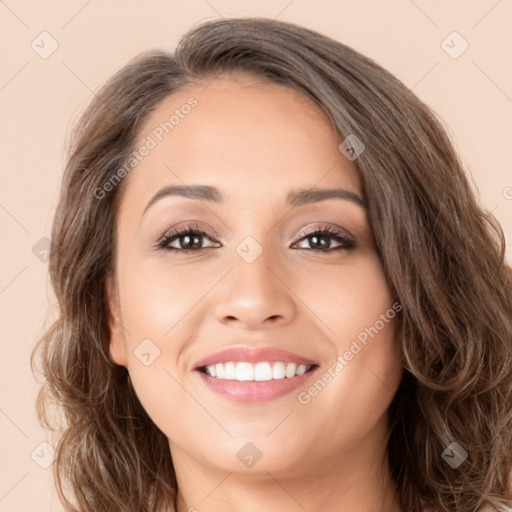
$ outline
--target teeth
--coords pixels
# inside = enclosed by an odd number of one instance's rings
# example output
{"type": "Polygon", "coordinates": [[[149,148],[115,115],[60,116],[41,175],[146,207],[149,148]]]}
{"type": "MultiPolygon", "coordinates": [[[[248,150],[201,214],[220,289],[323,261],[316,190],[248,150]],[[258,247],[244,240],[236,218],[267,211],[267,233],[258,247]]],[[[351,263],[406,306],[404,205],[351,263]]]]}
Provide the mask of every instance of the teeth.
{"type": "Polygon", "coordinates": [[[264,362],[253,364],[246,362],[228,362],[211,365],[205,367],[206,374],[212,377],[220,379],[243,381],[263,381],[276,380],[304,375],[312,366],[298,365],[294,363],[274,362],[276,363],[264,362]]]}
{"type": "Polygon", "coordinates": [[[286,366],[285,372],[285,376],[288,378],[294,377],[296,372],[297,367],[296,366],[294,363],[288,363],[286,366]]]}
{"type": "Polygon", "coordinates": [[[263,362],[256,364],[254,372],[254,381],[265,381],[272,380],[272,369],[271,365],[267,362],[263,362]]]}
{"type": "Polygon", "coordinates": [[[235,363],[231,362],[224,364],[224,374],[223,378],[229,380],[235,380],[236,374],[235,363]]]}
{"type": "Polygon", "coordinates": [[[236,365],[236,380],[241,381],[250,381],[254,380],[254,368],[252,364],[248,363],[241,362],[236,365]]]}
{"type": "Polygon", "coordinates": [[[306,366],[304,365],[299,365],[295,374],[299,376],[304,374],[306,371],[306,366]]]}
{"type": "Polygon", "coordinates": [[[272,372],[272,378],[275,379],[281,379],[285,378],[285,364],[280,362],[278,362],[273,365],[272,372]]]}

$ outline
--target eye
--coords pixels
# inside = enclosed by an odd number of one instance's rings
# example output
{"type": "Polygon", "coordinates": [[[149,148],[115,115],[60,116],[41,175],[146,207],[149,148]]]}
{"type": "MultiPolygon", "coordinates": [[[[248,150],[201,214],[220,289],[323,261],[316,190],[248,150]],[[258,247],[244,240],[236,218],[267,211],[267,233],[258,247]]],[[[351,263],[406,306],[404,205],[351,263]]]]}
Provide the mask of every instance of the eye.
{"type": "Polygon", "coordinates": [[[339,228],[335,228],[331,226],[322,226],[321,228],[317,227],[304,231],[299,234],[299,238],[295,244],[301,243],[302,245],[305,242],[314,246],[311,250],[321,252],[331,252],[343,249],[349,250],[355,248],[356,244],[353,237],[339,228]],[[331,240],[335,240],[339,245],[336,247],[331,247],[331,240]]]}
{"type": "MultiPolygon", "coordinates": [[[[309,250],[319,252],[331,252],[343,249],[348,250],[355,248],[356,244],[354,238],[339,228],[335,228],[330,226],[321,226],[300,233],[292,245],[303,244],[298,249],[308,249],[303,246],[305,242],[313,246],[309,250]],[[335,247],[331,247],[331,239],[339,244],[335,247]]],[[[202,250],[214,247],[220,247],[216,241],[212,244],[206,247],[202,245],[201,241],[205,239],[213,240],[213,236],[196,225],[187,225],[172,230],[166,233],[157,244],[157,248],[178,253],[196,253],[202,250]]]]}
{"type": "Polygon", "coordinates": [[[196,253],[205,248],[206,247],[201,247],[201,241],[204,237],[209,239],[213,238],[210,234],[195,225],[186,225],[167,232],[157,244],[158,248],[167,250],[172,252],[191,253],[196,253]]]}

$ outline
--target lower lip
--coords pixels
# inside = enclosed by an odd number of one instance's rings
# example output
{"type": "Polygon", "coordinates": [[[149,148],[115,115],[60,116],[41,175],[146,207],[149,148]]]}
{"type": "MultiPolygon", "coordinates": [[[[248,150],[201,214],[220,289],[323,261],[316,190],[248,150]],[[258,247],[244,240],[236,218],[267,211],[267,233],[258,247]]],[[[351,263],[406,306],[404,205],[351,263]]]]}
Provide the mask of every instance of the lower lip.
{"type": "Polygon", "coordinates": [[[275,379],[267,381],[240,381],[214,378],[202,372],[198,371],[197,372],[209,388],[215,392],[234,401],[241,402],[263,402],[273,400],[287,394],[303,385],[311,376],[315,372],[317,368],[314,369],[300,376],[296,376],[291,378],[275,379]]]}

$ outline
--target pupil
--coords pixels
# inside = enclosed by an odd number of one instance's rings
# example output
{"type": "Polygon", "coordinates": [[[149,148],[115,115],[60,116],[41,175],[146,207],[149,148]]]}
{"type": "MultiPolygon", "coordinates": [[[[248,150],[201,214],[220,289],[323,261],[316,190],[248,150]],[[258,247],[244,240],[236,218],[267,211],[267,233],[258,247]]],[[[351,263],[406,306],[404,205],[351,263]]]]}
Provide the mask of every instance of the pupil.
{"type": "Polygon", "coordinates": [[[186,248],[190,248],[199,246],[201,245],[199,241],[200,237],[201,236],[196,235],[190,236],[192,235],[185,235],[184,237],[186,248]]]}
{"type": "Polygon", "coordinates": [[[330,239],[328,236],[324,235],[312,235],[311,238],[313,242],[313,245],[318,245],[321,249],[329,248],[330,244],[330,239]]]}

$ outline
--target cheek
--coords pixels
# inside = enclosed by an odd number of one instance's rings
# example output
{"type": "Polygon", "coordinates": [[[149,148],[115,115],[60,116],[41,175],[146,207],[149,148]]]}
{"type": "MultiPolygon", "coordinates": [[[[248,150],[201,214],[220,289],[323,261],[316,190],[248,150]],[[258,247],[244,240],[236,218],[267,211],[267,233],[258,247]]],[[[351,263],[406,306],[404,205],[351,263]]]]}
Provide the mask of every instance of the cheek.
{"type": "Polygon", "coordinates": [[[315,278],[302,280],[297,293],[317,316],[324,328],[326,338],[331,340],[340,354],[349,349],[351,341],[359,336],[364,341],[366,329],[370,329],[377,323],[376,329],[385,331],[382,337],[393,338],[389,319],[396,317],[396,313],[392,307],[393,303],[392,296],[379,259],[376,253],[372,251],[367,251],[353,258],[349,264],[335,265],[329,265],[307,274],[315,278]],[[382,314],[387,321],[383,323],[382,314]]]}
{"type": "Polygon", "coordinates": [[[126,261],[124,268],[119,265],[119,271],[121,278],[120,292],[127,330],[142,333],[146,336],[164,341],[170,338],[186,324],[189,316],[196,306],[218,280],[219,269],[215,270],[201,265],[191,266],[172,264],[162,258],[149,258],[139,261],[132,259],[126,261]]]}
{"type": "Polygon", "coordinates": [[[218,279],[218,272],[198,268],[192,273],[184,267],[171,266],[163,261],[146,260],[142,261],[128,258],[118,264],[119,284],[127,363],[132,383],[140,402],[155,424],[170,437],[180,438],[191,434],[188,422],[176,422],[177,411],[184,411],[191,407],[198,409],[188,412],[190,417],[200,417],[205,414],[198,404],[188,396],[181,384],[183,369],[178,363],[184,350],[190,345],[199,326],[197,319],[198,312],[204,316],[205,312],[201,308],[201,301],[218,279]]]}
{"type": "Polygon", "coordinates": [[[314,410],[317,417],[321,417],[327,429],[338,430],[343,437],[355,439],[370,428],[386,411],[400,383],[402,372],[400,360],[400,348],[395,335],[396,318],[400,314],[401,306],[394,302],[378,256],[374,252],[361,259],[349,269],[340,268],[335,273],[331,268],[329,275],[322,279],[323,292],[310,295],[317,297],[314,310],[326,326],[326,337],[330,342],[330,354],[324,369],[310,387],[305,389],[299,400],[310,411],[314,410]],[[343,426],[336,426],[339,418],[343,418],[343,426]]]}

